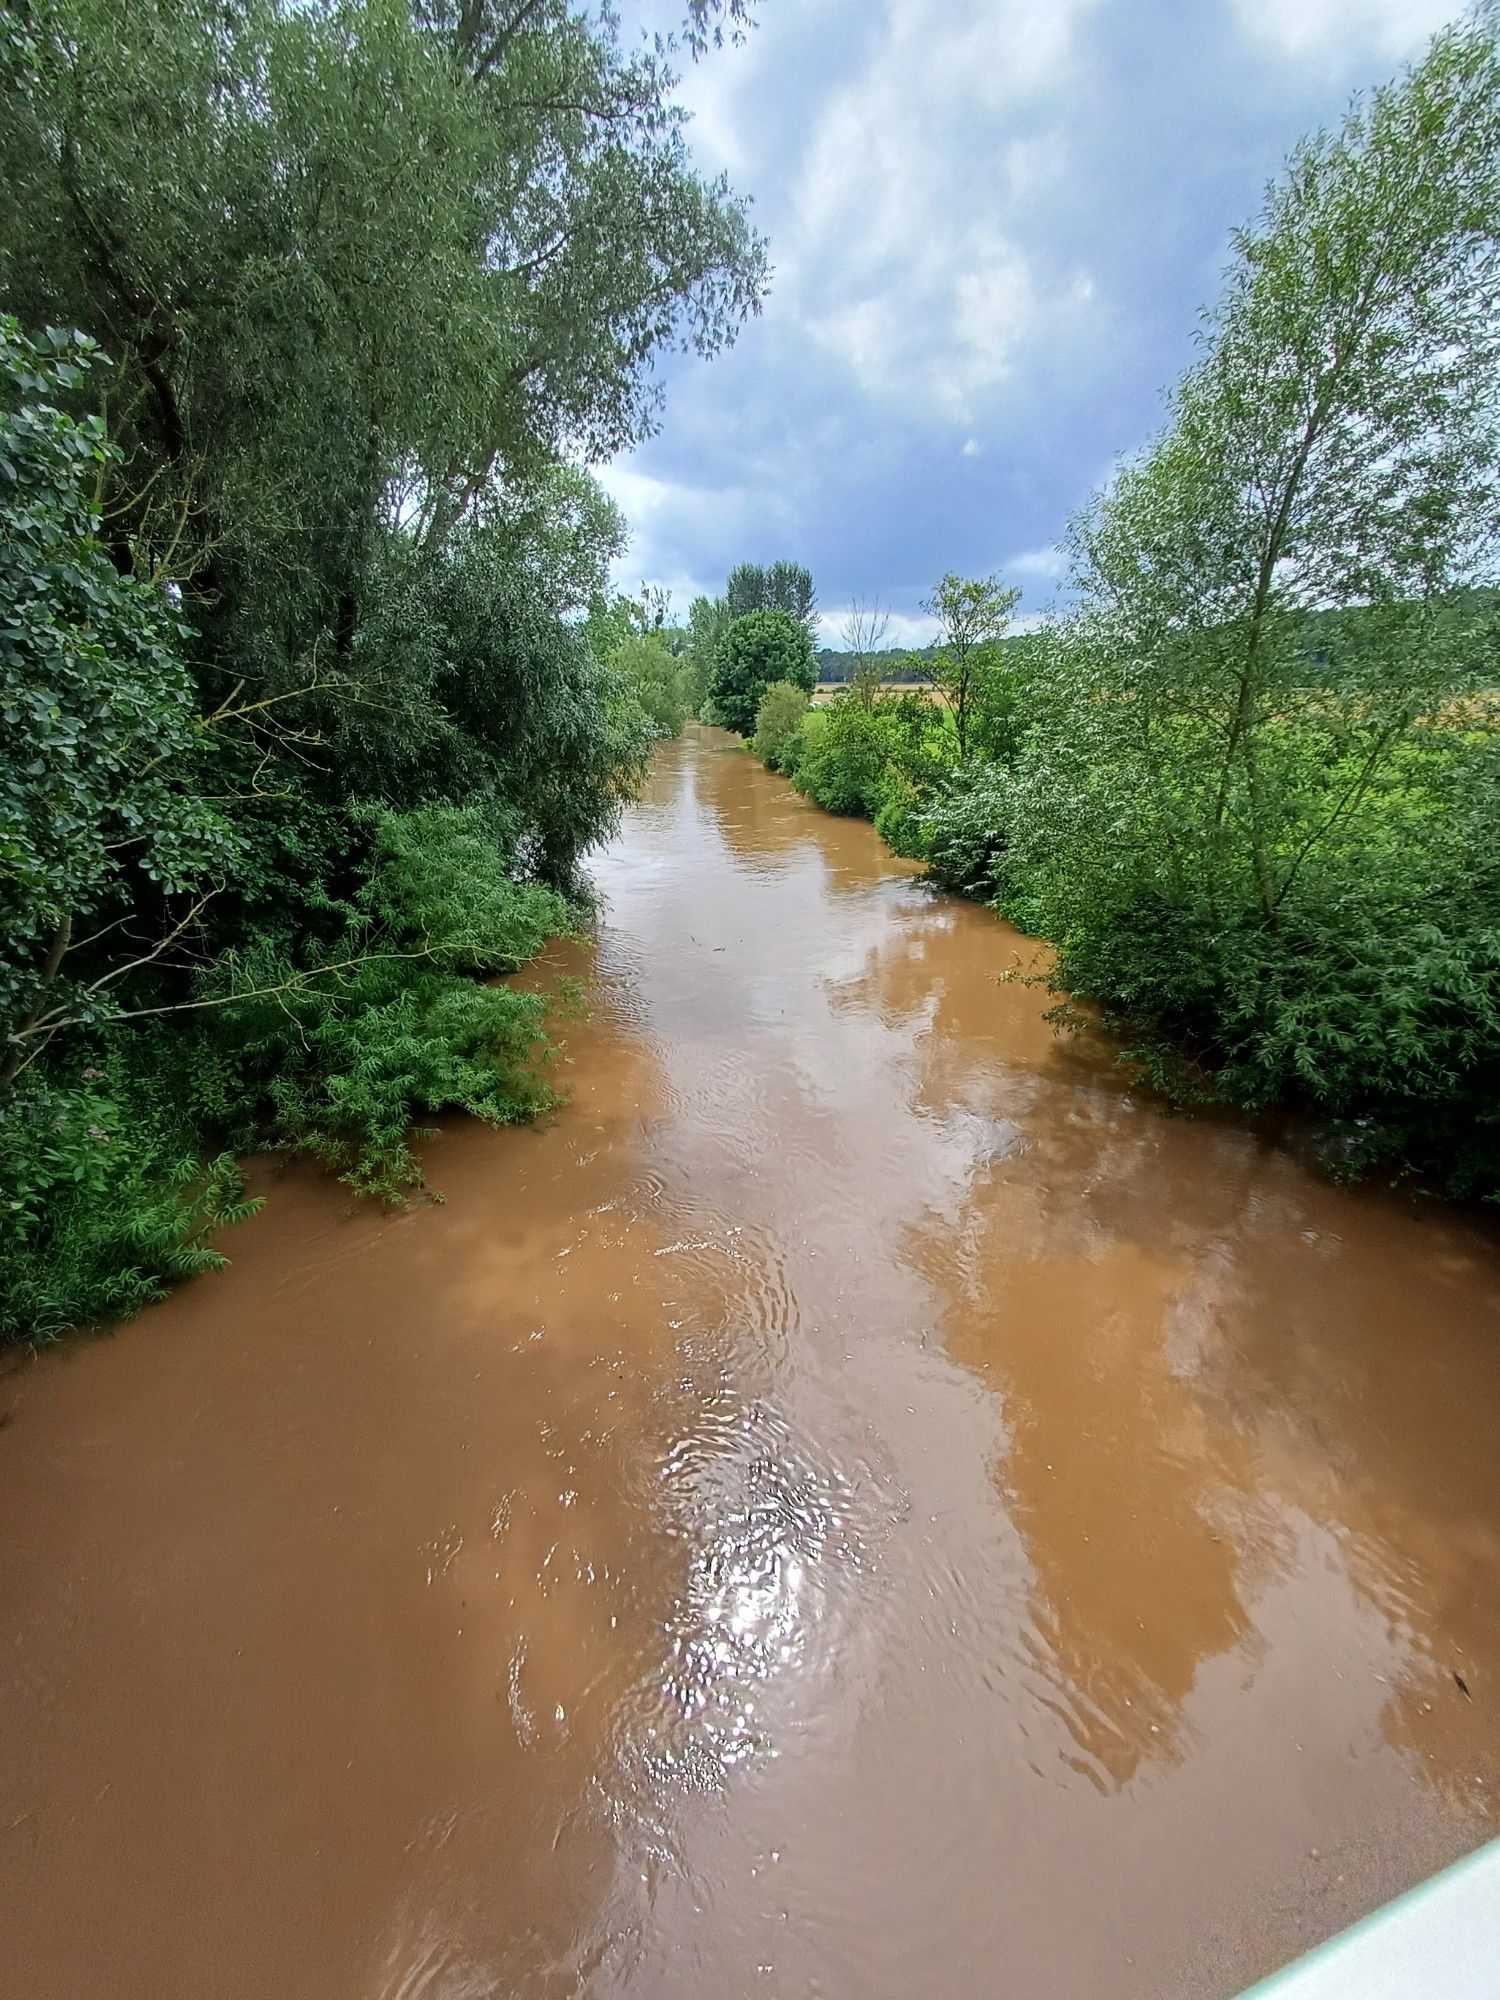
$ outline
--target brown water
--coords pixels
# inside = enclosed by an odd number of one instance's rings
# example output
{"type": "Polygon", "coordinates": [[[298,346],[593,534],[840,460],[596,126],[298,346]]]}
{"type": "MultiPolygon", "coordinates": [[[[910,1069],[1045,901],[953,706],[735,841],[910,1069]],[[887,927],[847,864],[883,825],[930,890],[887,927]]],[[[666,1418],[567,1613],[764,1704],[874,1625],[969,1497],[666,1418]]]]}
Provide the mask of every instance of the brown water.
{"type": "Polygon", "coordinates": [[[544,1129],[499,1133],[456,1121],[429,1152],[446,1204],[385,1213],[308,1174],[269,1175],[266,1212],[228,1239],[234,1261],[107,1341],[79,1341],[0,1380],[0,1990],[31,2000],[500,2000],[500,1996],[830,1996],[832,2000],[1221,1996],[1494,1831],[1500,1812],[1500,1257],[1472,1223],[1377,1194],[1338,1192],[1233,1123],[1171,1120],[1131,1095],[1104,1051],[1057,1039],[1036,991],[1001,978],[1030,948],[983,912],[933,895],[861,825],[821,817],[715,732],[664,750],[652,788],[604,857],[591,1019],[568,1031],[570,1104],[544,1129]]]}

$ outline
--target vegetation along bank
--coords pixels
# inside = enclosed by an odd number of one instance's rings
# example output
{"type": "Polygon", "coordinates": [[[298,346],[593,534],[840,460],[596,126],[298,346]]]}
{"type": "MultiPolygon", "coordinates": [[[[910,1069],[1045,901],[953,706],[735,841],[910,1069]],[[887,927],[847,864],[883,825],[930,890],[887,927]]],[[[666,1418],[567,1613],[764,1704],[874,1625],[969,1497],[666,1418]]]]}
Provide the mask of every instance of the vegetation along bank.
{"type": "MultiPolygon", "coordinates": [[[[671,97],[673,48],[628,53],[613,26],[550,0],[513,10],[467,0],[301,6],[292,0],[36,0],[0,25],[0,965],[0,1336],[34,1339],[136,1309],[171,1278],[213,1262],[205,1231],[240,1210],[233,1153],[268,1144],[313,1152],[360,1187],[393,1194],[413,1182],[412,1125],[450,1106],[509,1121],[545,1104],[543,1002],[493,982],[581,917],[580,856],[610,830],[659,736],[681,724],[681,669],[660,633],[661,606],[612,600],[605,583],[624,522],[583,466],[639,440],[654,424],[651,358],[674,341],[713,352],[760,303],[765,253],[734,195],[693,171],[671,97]]],[[[715,30],[715,6],[697,5],[678,54],[715,30]]]]}
{"type": "Polygon", "coordinates": [[[856,606],[843,631],[845,692],[818,709],[795,608],[700,600],[692,609],[692,660],[707,707],[823,808],[870,817],[895,850],[927,860],[934,878],[1056,943],[1056,990],[1102,1002],[1132,1060],[1176,1098],[1304,1107],[1335,1171],[1394,1170],[1463,1198],[1500,1199],[1500,599],[1493,588],[1499,519],[1500,403],[1495,302],[1500,293],[1500,73],[1492,29],[1480,17],[1439,37],[1420,65],[1298,150],[1236,252],[1197,358],[1172,397],[1164,428],[1071,526],[1071,613],[1033,632],[1008,630],[1016,594],[995,578],[944,578],[929,602],[941,643],[912,662],[885,648],[880,611],[856,606]],[[930,679],[943,699],[881,688],[900,678],[930,679]]]}

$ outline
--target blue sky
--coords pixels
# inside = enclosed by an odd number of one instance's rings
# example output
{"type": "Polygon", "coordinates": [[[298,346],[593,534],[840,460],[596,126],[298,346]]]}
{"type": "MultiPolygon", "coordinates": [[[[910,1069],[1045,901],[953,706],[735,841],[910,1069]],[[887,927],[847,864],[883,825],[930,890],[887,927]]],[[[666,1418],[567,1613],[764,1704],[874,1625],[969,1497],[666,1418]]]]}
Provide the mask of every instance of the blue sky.
{"type": "MultiPolygon", "coordinates": [[[[617,571],[622,587],[665,583],[680,617],[697,591],[716,593],[735,561],[794,557],[812,568],[830,644],[852,599],[879,596],[893,614],[892,641],[919,643],[931,634],[919,603],[941,572],[998,572],[1023,587],[1022,614],[1045,611],[1057,592],[1057,541],[1075,507],[1160,421],[1162,396],[1189,359],[1198,310],[1216,296],[1233,226],[1253,216],[1263,187],[1301,134],[1337,118],[1352,92],[1394,73],[1458,7],[1449,0],[767,0],[746,43],[711,54],[683,78],[693,156],[706,171],[726,170],[769,238],[774,277],[765,312],[716,360],[671,355],[658,370],[667,395],[659,435],[600,474],[630,520],[633,545],[617,571]]],[[[666,23],[681,8],[654,0],[626,19],[666,23]]]]}

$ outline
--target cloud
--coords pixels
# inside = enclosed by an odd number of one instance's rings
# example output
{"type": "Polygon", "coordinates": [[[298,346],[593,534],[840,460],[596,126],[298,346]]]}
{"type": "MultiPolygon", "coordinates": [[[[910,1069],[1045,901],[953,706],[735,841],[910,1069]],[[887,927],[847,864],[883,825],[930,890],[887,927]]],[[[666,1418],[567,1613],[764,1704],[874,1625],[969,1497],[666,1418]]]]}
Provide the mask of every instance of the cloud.
{"type": "Polygon", "coordinates": [[[1054,545],[1043,547],[1015,554],[1001,564],[1001,574],[1007,577],[1012,576],[1029,577],[1044,581],[1058,581],[1067,571],[1067,558],[1064,551],[1054,545]]]}
{"type": "MultiPolygon", "coordinates": [[[[1388,76],[1457,5],[1447,0],[1012,0],[774,0],[744,44],[687,69],[688,149],[706,174],[727,170],[769,238],[775,277],[765,311],[711,364],[683,352],[658,357],[666,414],[662,433],[603,476],[631,521],[632,548],[615,573],[627,589],[646,577],[670,584],[680,607],[700,587],[717,593],[734,562],[788,556],[810,565],[835,638],[844,604],[876,592],[901,616],[900,642],[922,644],[932,631],[919,606],[938,575],[999,573],[1025,585],[1026,623],[1064,588],[1055,544],[1082,501],[1162,423],[1162,392],[1191,360],[1197,311],[1218,293],[1233,226],[1249,218],[1298,137],[1340,118],[1350,90],[1388,76]]],[[[633,25],[668,28],[680,18],[683,0],[631,0],[633,25]]]]}
{"type": "MultiPolygon", "coordinates": [[[[922,648],[934,642],[940,632],[937,621],[925,613],[888,612],[889,627],[881,643],[881,650],[910,650],[922,648]]],[[[817,643],[822,647],[837,651],[847,650],[844,626],[853,606],[843,605],[824,609],[819,613],[817,643]]]]}
{"type": "Polygon", "coordinates": [[[1231,0],[1245,34],[1285,60],[1298,61],[1335,55],[1346,56],[1352,47],[1389,59],[1414,55],[1439,28],[1456,18],[1462,10],[1450,0],[1231,0]]]}
{"type": "Polygon", "coordinates": [[[1061,120],[1076,30],[1093,0],[892,0],[853,74],[830,94],[816,115],[777,260],[787,305],[814,340],[845,367],[870,397],[923,403],[961,422],[1013,376],[1028,345],[1061,314],[1086,310],[1094,294],[1088,273],[1066,269],[1023,233],[1029,205],[1066,170],[1061,120]]]}
{"type": "MultiPolygon", "coordinates": [[[[635,458],[621,458],[592,468],[594,477],[624,513],[629,537],[627,549],[614,565],[614,583],[623,590],[635,589],[643,577],[671,588],[675,600],[685,593],[688,599],[706,587],[695,580],[695,569],[714,570],[713,560],[701,565],[694,559],[698,550],[728,546],[750,547],[755,537],[781,537],[787,547],[795,546],[790,494],[776,490],[774,483],[722,482],[708,466],[701,480],[675,480],[645,471],[635,458]]],[[[711,595],[722,589],[722,578],[706,588],[711,595]]]]}

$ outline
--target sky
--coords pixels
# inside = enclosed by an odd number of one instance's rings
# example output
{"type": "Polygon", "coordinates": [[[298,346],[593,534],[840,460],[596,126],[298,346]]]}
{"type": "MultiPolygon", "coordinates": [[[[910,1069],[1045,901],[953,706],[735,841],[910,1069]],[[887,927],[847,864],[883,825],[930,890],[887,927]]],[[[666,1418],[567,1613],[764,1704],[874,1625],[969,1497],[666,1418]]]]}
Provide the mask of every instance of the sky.
{"type": "MultiPolygon", "coordinates": [[[[837,646],[849,605],[878,598],[891,615],[890,643],[923,644],[934,631],[920,604],[942,573],[998,574],[1022,588],[1021,622],[1033,621],[1057,600],[1062,566],[1057,546],[1072,513],[1161,423],[1164,396],[1191,358],[1199,311],[1217,297],[1235,226],[1253,219],[1264,189],[1300,136],[1337,120],[1354,92],[1393,75],[1459,7],[1450,0],[762,0],[752,32],[687,69],[678,98],[692,113],[689,148],[702,171],[725,172],[769,240],[773,279],[764,311],[715,359],[672,353],[656,370],[665,396],[658,435],[599,471],[631,525],[631,547],[616,569],[620,588],[665,584],[679,620],[695,594],[717,595],[734,563],[792,557],[812,569],[827,644],[837,646]]],[[[671,0],[647,0],[625,14],[630,25],[666,26],[683,10],[671,0]]]]}

